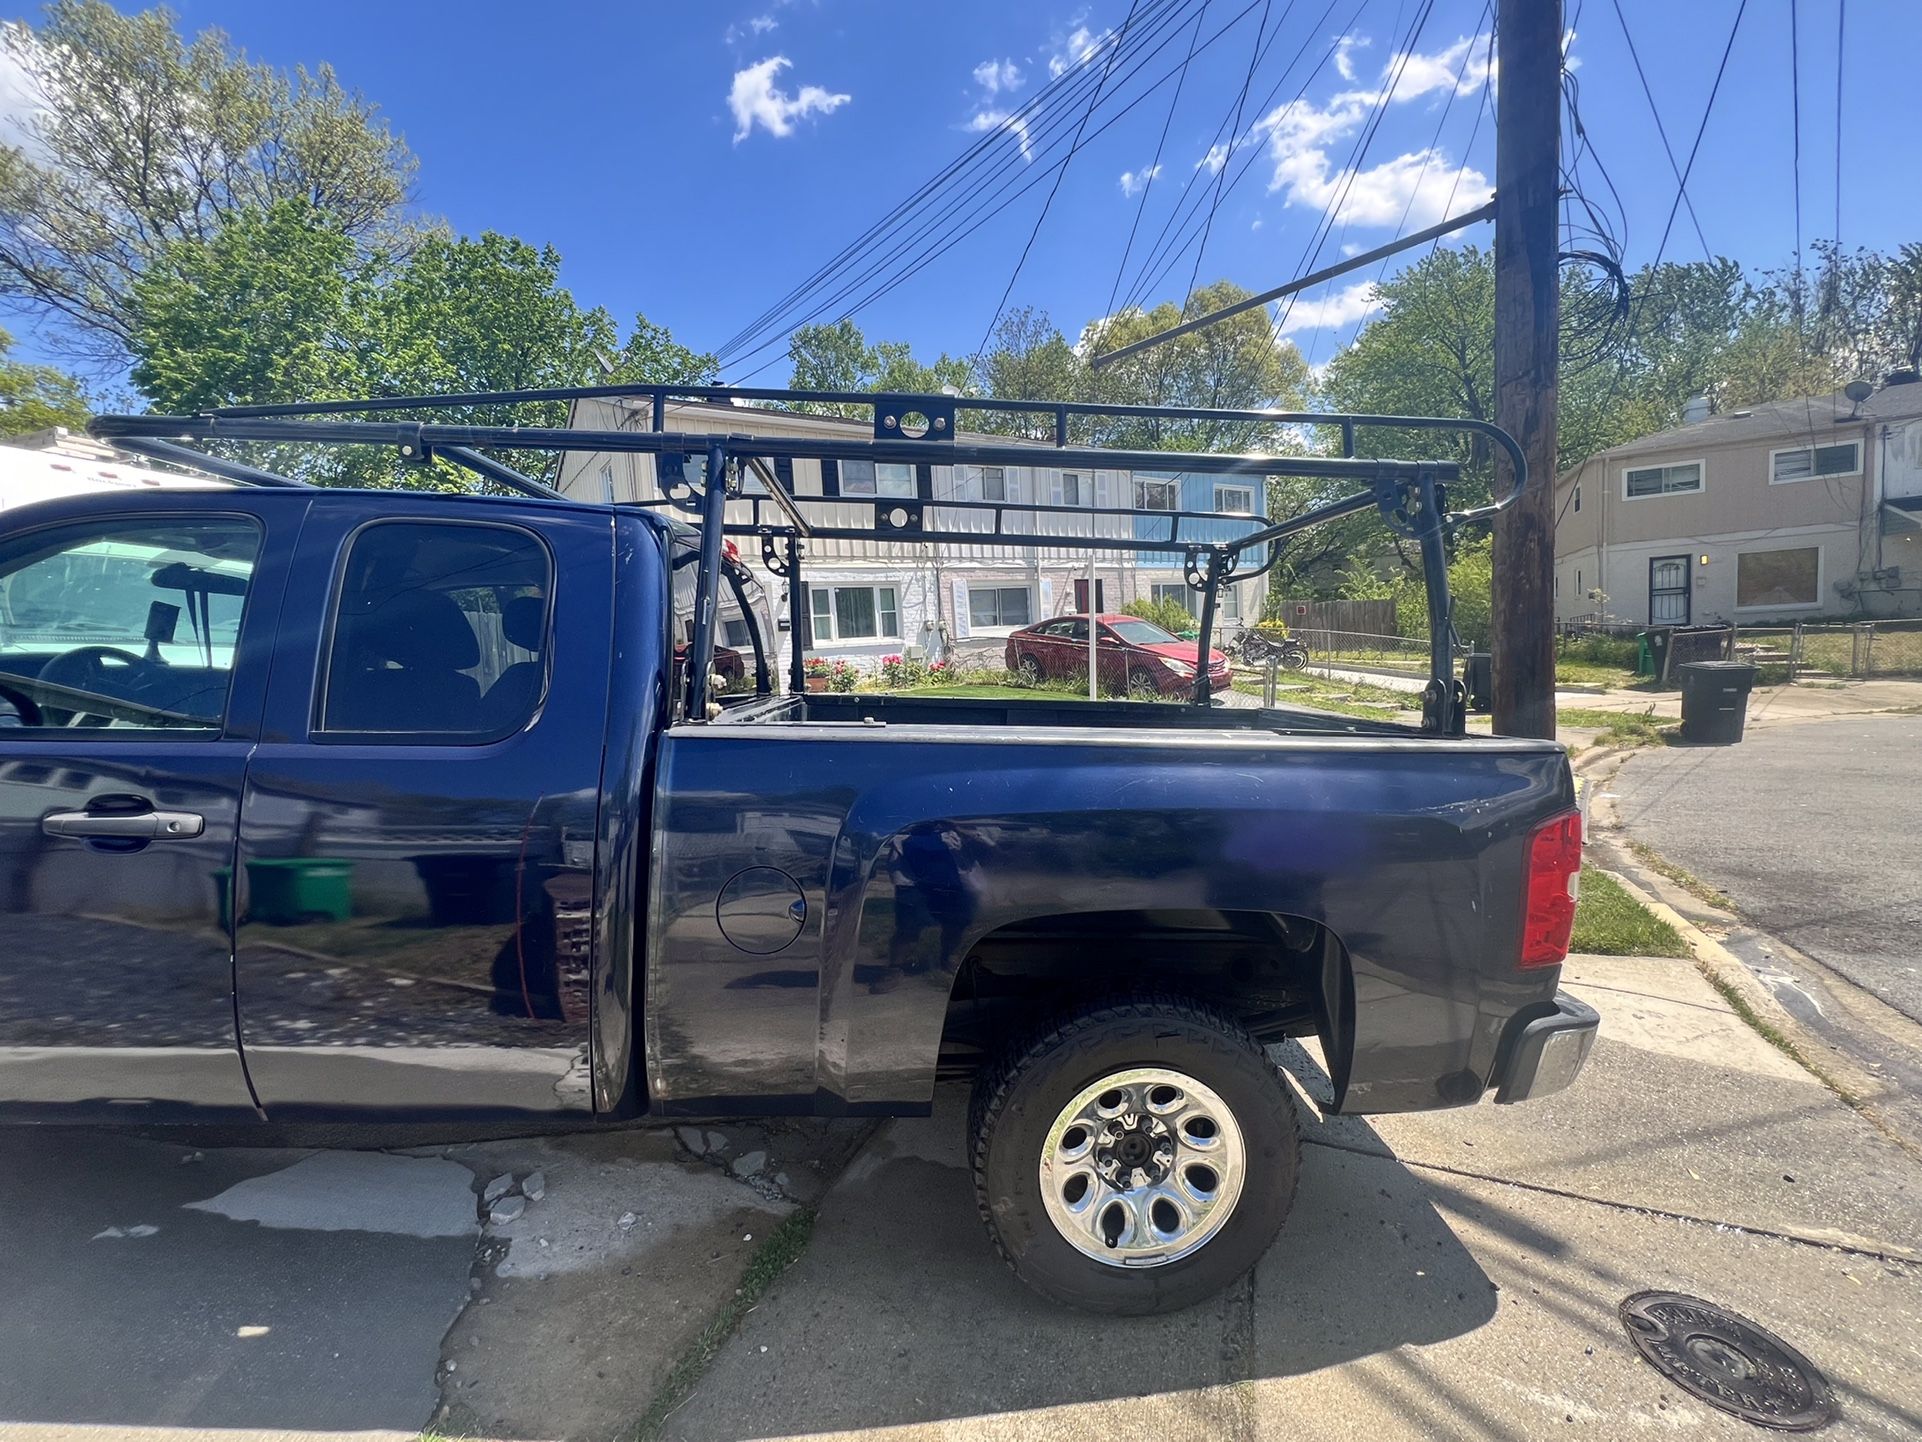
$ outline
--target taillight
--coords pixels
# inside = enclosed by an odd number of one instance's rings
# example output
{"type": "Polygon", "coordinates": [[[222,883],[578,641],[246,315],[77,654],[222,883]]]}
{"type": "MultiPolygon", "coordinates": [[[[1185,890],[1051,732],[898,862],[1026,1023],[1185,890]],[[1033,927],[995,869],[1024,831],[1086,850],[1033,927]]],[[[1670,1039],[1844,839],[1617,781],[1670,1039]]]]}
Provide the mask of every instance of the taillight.
{"type": "Polygon", "coordinates": [[[1568,813],[1544,823],[1528,838],[1526,874],[1526,905],[1519,965],[1524,969],[1559,965],[1568,954],[1577,902],[1581,862],[1582,824],[1580,813],[1568,813]]]}

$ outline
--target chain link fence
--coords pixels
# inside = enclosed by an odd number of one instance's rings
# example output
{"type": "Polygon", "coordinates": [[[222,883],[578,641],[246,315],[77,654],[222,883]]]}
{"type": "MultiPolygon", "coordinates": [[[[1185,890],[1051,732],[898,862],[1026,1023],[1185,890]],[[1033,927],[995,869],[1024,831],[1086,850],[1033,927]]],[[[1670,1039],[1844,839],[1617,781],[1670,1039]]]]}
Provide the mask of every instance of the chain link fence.
{"type": "Polygon", "coordinates": [[[1806,679],[1823,676],[1852,679],[1922,677],[1922,620],[1887,620],[1855,623],[1803,623],[1785,627],[1738,627],[1730,632],[1730,648],[1734,659],[1751,661],[1762,668],[1765,680],[1778,670],[1784,679],[1806,679]]]}

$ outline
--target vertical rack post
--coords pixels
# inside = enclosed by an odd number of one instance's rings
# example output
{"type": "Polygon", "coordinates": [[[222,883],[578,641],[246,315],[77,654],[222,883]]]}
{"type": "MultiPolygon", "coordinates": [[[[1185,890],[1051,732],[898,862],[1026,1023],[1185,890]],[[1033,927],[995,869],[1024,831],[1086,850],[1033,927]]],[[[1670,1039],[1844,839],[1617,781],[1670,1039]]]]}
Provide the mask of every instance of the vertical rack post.
{"type": "Polygon", "coordinates": [[[1432,474],[1424,470],[1419,479],[1420,524],[1419,543],[1422,558],[1430,631],[1430,678],[1424,694],[1424,727],[1445,736],[1464,734],[1466,717],[1463,692],[1454,674],[1452,610],[1443,519],[1437,484],[1432,474]]]}
{"type": "Polygon", "coordinates": [[[789,627],[791,647],[790,690],[794,695],[806,693],[805,651],[808,637],[804,630],[809,624],[809,610],[801,576],[801,546],[798,538],[790,533],[786,541],[787,577],[789,604],[789,627]]]}
{"type": "Polygon", "coordinates": [[[1209,668],[1212,630],[1217,607],[1218,590],[1224,565],[1224,554],[1217,548],[1208,552],[1202,609],[1199,626],[1193,700],[1196,706],[1210,705],[1212,696],[1209,668]]]}
{"type": "Polygon", "coordinates": [[[694,627],[684,668],[687,698],[684,719],[700,723],[706,721],[715,634],[725,521],[727,442],[717,437],[709,443],[704,481],[703,504],[694,627]]]}

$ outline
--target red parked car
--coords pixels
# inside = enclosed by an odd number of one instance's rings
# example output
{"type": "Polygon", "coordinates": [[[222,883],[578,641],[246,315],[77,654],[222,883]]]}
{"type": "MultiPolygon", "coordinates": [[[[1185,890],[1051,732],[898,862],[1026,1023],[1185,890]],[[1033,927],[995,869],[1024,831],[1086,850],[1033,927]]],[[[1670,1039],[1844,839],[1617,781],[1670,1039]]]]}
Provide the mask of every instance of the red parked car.
{"type": "MultiPolygon", "coordinates": [[[[1098,672],[1103,690],[1144,698],[1187,694],[1193,688],[1197,644],[1177,637],[1153,623],[1131,615],[1117,613],[1098,616],[1097,642],[1098,672]]],[[[1059,616],[1011,633],[1006,646],[1006,667],[1032,683],[1047,679],[1085,679],[1087,672],[1088,636],[1086,614],[1059,616]]],[[[1210,687],[1224,691],[1231,684],[1228,661],[1221,651],[1210,650],[1210,687]]]]}

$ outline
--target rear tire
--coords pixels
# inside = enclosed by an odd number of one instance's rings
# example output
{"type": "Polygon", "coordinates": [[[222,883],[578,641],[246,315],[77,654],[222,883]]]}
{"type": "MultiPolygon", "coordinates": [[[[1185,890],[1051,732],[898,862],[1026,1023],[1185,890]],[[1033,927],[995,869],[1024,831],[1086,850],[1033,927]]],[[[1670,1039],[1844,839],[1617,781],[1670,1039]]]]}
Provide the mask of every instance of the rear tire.
{"type": "Polygon", "coordinates": [[[1024,655],[1019,659],[1016,670],[1023,683],[1028,686],[1038,686],[1042,680],[1042,672],[1038,661],[1033,655],[1024,655]]]}
{"type": "Polygon", "coordinates": [[[1299,672],[1305,668],[1309,659],[1309,654],[1305,646],[1287,648],[1282,654],[1281,663],[1285,670],[1299,672]]]}
{"type": "Polygon", "coordinates": [[[1022,1281],[1053,1301],[1102,1314],[1135,1315],[1174,1311],[1199,1303],[1238,1280],[1267,1252],[1293,1203],[1299,1168],[1299,1142],[1293,1093],[1257,1043],[1228,1017],[1182,998],[1148,996],[1097,1005],[1066,1017],[1008,1052],[977,1079],[970,1119],[970,1147],[979,1208],[995,1247],[1022,1281]]]}

